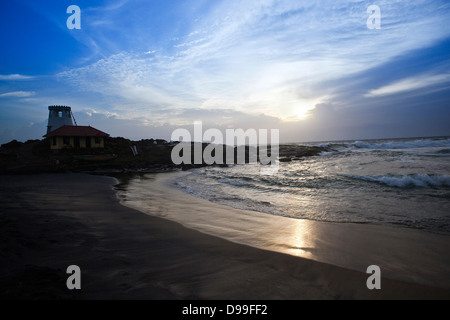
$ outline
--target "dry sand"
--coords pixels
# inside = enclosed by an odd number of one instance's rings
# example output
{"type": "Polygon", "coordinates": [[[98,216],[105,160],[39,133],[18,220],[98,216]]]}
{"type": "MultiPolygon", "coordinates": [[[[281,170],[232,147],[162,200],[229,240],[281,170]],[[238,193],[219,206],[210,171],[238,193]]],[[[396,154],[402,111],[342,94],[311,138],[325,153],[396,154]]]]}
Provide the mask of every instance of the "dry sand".
{"type": "Polygon", "coordinates": [[[382,290],[368,290],[366,286],[367,274],[285,254],[255,248],[235,243],[189,229],[175,222],[144,214],[139,211],[120,205],[112,186],[116,183],[115,179],[84,174],[41,174],[29,176],[0,176],[0,238],[1,271],[0,278],[1,298],[18,299],[68,299],[72,298],[81,299],[421,299],[450,298],[450,290],[386,279],[382,279],[382,290]],[[81,290],[69,291],[66,287],[66,268],[70,265],[78,265],[81,269],[81,290]]]}

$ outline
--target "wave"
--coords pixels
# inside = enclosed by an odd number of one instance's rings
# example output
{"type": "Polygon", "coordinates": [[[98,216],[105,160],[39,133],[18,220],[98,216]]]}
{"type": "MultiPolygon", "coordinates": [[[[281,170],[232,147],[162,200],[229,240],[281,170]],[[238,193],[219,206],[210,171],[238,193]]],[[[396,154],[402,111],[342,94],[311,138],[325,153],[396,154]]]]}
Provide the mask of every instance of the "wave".
{"type": "Polygon", "coordinates": [[[411,175],[396,176],[392,175],[370,176],[344,175],[345,176],[354,179],[372,182],[381,183],[391,187],[405,188],[418,187],[450,187],[450,175],[439,175],[417,174],[413,174],[411,175]]]}
{"type": "Polygon", "coordinates": [[[334,155],[338,152],[336,151],[323,151],[319,153],[318,156],[329,156],[334,155]]]}
{"type": "Polygon", "coordinates": [[[425,140],[403,141],[392,141],[380,143],[373,142],[357,141],[349,145],[357,148],[372,149],[379,149],[383,150],[392,149],[406,149],[415,148],[438,147],[450,147],[450,139],[443,140],[425,140]]]}
{"type": "Polygon", "coordinates": [[[247,183],[242,182],[235,180],[233,180],[221,178],[217,180],[217,181],[224,184],[227,184],[235,186],[246,186],[249,184],[247,183]]]}
{"type": "Polygon", "coordinates": [[[380,150],[401,149],[421,148],[434,147],[439,147],[446,148],[450,147],[450,139],[419,139],[415,140],[411,140],[407,141],[403,140],[380,142],[382,141],[365,141],[343,142],[331,142],[323,143],[316,145],[317,147],[332,148],[348,148],[380,150]]]}

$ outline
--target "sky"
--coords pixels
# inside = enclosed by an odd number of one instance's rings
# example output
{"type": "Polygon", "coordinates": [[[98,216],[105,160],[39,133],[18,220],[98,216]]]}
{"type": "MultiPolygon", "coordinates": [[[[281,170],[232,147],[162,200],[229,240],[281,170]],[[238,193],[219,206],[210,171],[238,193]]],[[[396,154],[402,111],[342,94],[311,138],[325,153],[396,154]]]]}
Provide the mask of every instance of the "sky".
{"type": "Polygon", "coordinates": [[[279,129],[281,142],[296,142],[450,135],[450,3],[446,1],[397,1],[215,0],[60,0],[54,1],[32,0],[1,0],[0,8],[0,144],[13,140],[41,139],[46,132],[49,105],[70,105],[78,125],[90,125],[111,135],[134,139],[160,138],[169,140],[173,131],[178,128],[192,129],[195,121],[202,121],[204,129],[279,129]],[[80,7],[80,28],[67,28],[74,12],[66,12],[71,4],[80,7]],[[380,9],[379,21],[369,9],[372,4],[380,9]],[[379,22],[379,28],[373,28],[375,22],[379,22]]]}

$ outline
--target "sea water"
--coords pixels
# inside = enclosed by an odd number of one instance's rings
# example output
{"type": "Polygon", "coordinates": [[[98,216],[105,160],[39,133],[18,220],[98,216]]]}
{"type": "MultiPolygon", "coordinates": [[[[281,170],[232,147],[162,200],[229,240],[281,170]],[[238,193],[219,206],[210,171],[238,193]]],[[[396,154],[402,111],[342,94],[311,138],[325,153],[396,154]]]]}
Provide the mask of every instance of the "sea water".
{"type": "Polygon", "coordinates": [[[387,225],[418,229],[450,235],[450,137],[445,137],[432,138],[392,139],[356,141],[340,141],[313,143],[302,143],[301,145],[326,147],[328,151],[323,152],[317,156],[306,157],[288,162],[281,162],[278,172],[273,175],[261,175],[260,164],[235,165],[227,167],[210,166],[193,170],[188,174],[177,179],[176,185],[185,192],[197,197],[234,208],[256,211],[267,214],[300,219],[341,223],[355,223],[387,225]]]}
{"type": "Polygon", "coordinates": [[[450,137],[438,138],[427,138],[307,143],[289,145],[289,151],[301,145],[326,147],[321,154],[287,162],[280,162],[278,173],[271,175],[261,175],[261,167],[256,164],[235,165],[227,167],[212,166],[181,172],[139,175],[123,184],[118,193],[122,203],[150,215],[172,220],[192,229],[246,245],[289,254],[363,272],[371,265],[380,266],[383,276],[430,285],[450,288],[450,143],[450,137]]]}

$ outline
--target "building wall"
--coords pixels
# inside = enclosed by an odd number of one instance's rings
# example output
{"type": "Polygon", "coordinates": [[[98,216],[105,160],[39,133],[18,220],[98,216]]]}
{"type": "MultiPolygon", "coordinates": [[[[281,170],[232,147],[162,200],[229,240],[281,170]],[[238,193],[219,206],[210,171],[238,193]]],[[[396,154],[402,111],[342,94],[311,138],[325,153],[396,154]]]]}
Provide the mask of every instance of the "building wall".
{"type": "Polygon", "coordinates": [[[69,125],[73,126],[74,125],[72,119],[71,113],[71,109],[66,107],[60,107],[62,108],[54,107],[50,107],[49,110],[49,115],[47,129],[47,133],[48,133],[57,129],[65,125],[69,125]]]}
{"type": "MultiPolygon", "coordinates": [[[[50,140],[51,149],[56,150],[66,148],[75,148],[75,137],[63,137],[59,136],[57,137],[51,137],[50,140]]],[[[90,142],[90,146],[92,148],[104,148],[104,138],[102,137],[78,137],[79,139],[79,148],[86,148],[86,147],[89,142],[87,140],[91,141],[90,142]]]]}

